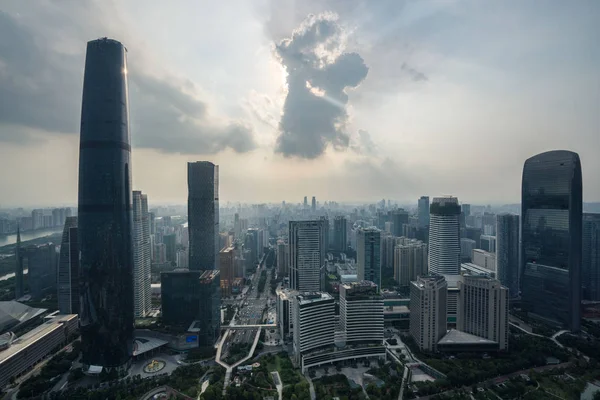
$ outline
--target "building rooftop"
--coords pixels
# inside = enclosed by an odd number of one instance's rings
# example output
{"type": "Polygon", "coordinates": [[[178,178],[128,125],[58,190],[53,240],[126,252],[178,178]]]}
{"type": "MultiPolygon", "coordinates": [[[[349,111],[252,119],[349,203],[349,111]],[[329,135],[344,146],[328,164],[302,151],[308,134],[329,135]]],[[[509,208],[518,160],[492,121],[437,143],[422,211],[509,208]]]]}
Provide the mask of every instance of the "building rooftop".
{"type": "Polygon", "coordinates": [[[78,318],[77,314],[69,314],[67,315],[59,315],[55,318],[44,323],[18,338],[13,341],[12,345],[0,353],[0,363],[15,355],[37,341],[41,339],[56,329],[60,329],[64,323],[78,318]]]}
{"type": "Polygon", "coordinates": [[[12,328],[20,324],[22,324],[42,314],[48,310],[44,309],[38,308],[33,308],[16,301],[2,301],[0,304],[0,332],[4,333],[4,331],[12,328]]]}
{"type": "Polygon", "coordinates": [[[492,276],[490,275],[494,272],[492,271],[472,263],[461,263],[461,270],[464,270],[469,273],[474,274],[488,276],[492,276]]]}
{"type": "Polygon", "coordinates": [[[297,296],[298,301],[300,305],[310,304],[315,302],[329,300],[333,300],[333,297],[329,293],[323,292],[306,292],[298,295],[297,296]]]}
{"type": "Polygon", "coordinates": [[[441,338],[438,344],[451,344],[455,343],[460,344],[497,344],[497,342],[474,335],[463,332],[455,329],[451,329],[445,336],[441,338]]]}

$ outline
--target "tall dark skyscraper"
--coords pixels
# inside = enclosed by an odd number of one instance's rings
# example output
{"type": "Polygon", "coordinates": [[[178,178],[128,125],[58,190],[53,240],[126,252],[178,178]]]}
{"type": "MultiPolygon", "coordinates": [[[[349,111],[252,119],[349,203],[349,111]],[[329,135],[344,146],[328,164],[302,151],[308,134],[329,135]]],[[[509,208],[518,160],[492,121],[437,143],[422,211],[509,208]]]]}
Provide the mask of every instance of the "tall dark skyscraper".
{"type": "Polygon", "coordinates": [[[380,252],[381,244],[381,231],[375,228],[368,228],[364,229],[360,229],[357,233],[357,273],[359,281],[367,280],[375,283],[379,289],[381,286],[381,256],[380,252]]]}
{"type": "Polygon", "coordinates": [[[513,298],[519,296],[519,267],[520,263],[519,258],[519,215],[507,214],[497,215],[496,242],[496,263],[497,277],[500,282],[509,289],[509,296],[513,298]]]}
{"type": "Polygon", "coordinates": [[[219,251],[219,225],[218,166],[210,162],[204,161],[188,163],[188,218],[189,240],[189,270],[209,270],[218,269],[219,251]]]}
{"type": "Polygon", "coordinates": [[[531,157],[524,164],[522,184],[522,210],[521,215],[522,267],[521,286],[522,306],[524,310],[549,322],[560,324],[574,331],[579,330],[581,317],[580,310],[581,290],[582,214],[582,174],[579,156],[575,153],[567,151],[551,151],[531,157]]]}
{"type": "Polygon", "coordinates": [[[61,314],[79,314],[79,259],[78,232],[78,221],[77,217],[66,217],[62,238],[60,252],[58,270],[58,306],[61,314]]]}
{"type": "Polygon", "coordinates": [[[78,216],[78,230],[80,251],[81,307],[80,322],[82,341],[82,361],[84,365],[112,368],[128,366],[132,354],[134,318],[133,300],[132,199],[131,183],[130,140],[128,117],[128,96],[126,50],[120,42],[105,38],[88,42],[84,78],[80,138],[78,216]]]}
{"type": "Polygon", "coordinates": [[[600,301],[600,214],[583,213],[582,262],[582,298],[585,300],[596,301],[600,301]]]}
{"type": "Polygon", "coordinates": [[[430,214],[430,201],[428,196],[421,196],[418,200],[418,221],[419,227],[424,227],[429,226],[430,214]]]}
{"type": "Polygon", "coordinates": [[[312,197],[311,206],[311,210],[314,214],[316,211],[316,197],[314,196],[312,197]]]}
{"type": "Polygon", "coordinates": [[[408,212],[403,209],[399,209],[394,211],[392,215],[393,231],[392,230],[393,235],[398,237],[403,236],[403,226],[408,224],[409,220],[409,216],[408,212]]]}
{"type": "Polygon", "coordinates": [[[334,249],[340,251],[345,252],[347,249],[347,221],[345,217],[341,216],[336,216],[334,219],[334,249]]]}

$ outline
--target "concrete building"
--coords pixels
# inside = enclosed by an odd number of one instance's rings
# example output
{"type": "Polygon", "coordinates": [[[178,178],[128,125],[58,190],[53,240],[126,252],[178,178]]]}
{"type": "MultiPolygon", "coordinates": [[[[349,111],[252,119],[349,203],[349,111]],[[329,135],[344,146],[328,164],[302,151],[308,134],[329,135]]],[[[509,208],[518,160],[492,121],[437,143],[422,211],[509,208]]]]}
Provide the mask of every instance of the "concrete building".
{"type": "Polygon", "coordinates": [[[335,311],[335,300],[330,294],[322,292],[299,293],[294,297],[293,312],[293,345],[294,353],[298,362],[303,363],[302,357],[307,353],[334,345],[335,311]]]}
{"type": "Polygon", "coordinates": [[[497,215],[496,242],[496,276],[502,284],[509,289],[509,297],[512,298],[518,297],[519,293],[519,236],[519,215],[505,213],[497,215]]]}
{"type": "Polygon", "coordinates": [[[71,314],[69,315],[57,315],[53,318],[47,321],[18,338],[11,338],[3,343],[3,348],[0,352],[0,386],[5,387],[9,382],[12,377],[16,378],[28,371],[36,364],[50,354],[50,352],[59,346],[66,344],[68,338],[73,334],[77,332],[78,326],[78,316],[71,314]]]}
{"type": "Polygon", "coordinates": [[[394,251],[394,279],[403,287],[407,289],[410,287],[410,282],[415,281],[420,276],[424,276],[428,274],[428,259],[427,244],[415,239],[406,239],[403,244],[396,245],[394,251]]]}
{"type": "Polygon", "coordinates": [[[399,209],[392,212],[391,217],[391,221],[393,224],[393,232],[392,232],[394,236],[399,237],[404,235],[404,225],[408,225],[409,221],[409,215],[407,211],[403,209],[399,209]]]}
{"type": "Polygon", "coordinates": [[[375,228],[368,228],[364,229],[360,229],[357,234],[357,267],[358,279],[359,281],[366,280],[373,282],[380,288],[381,286],[381,268],[380,255],[381,231],[375,228]]]}
{"type": "Polygon", "coordinates": [[[289,275],[289,245],[286,244],[285,241],[281,239],[277,241],[277,271],[280,276],[284,277],[289,275]]]}
{"type": "Polygon", "coordinates": [[[428,275],[430,276],[421,277],[411,283],[410,302],[410,334],[417,344],[420,350],[429,352],[436,351],[436,347],[439,340],[446,334],[447,328],[446,303],[447,289],[447,284],[444,277],[440,275],[428,275]]]}
{"type": "Polygon", "coordinates": [[[358,281],[360,282],[348,283],[339,285],[340,329],[343,334],[343,340],[345,344],[382,344],[384,336],[384,304],[383,299],[379,293],[377,285],[369,281],[358,281]]]}
{"type": "Polygon", "coordinates": [[[443,274],[458,275],[460,271],[460,231],[459,218],[461,210],[456,197],[447,196],[434,198],[430,208],[429,253],[429,269],[430,273],[443,274]]]}
{"type": "Polygon", "coordinates": [[[293,333],[293,316],[292,308],[294,304],[294,299],[298,294],[298,292],[288,289],[283,289],[279,288],[276,293],[276,312],[277,324],[282,339],[285,340],[293,333]]]}
{"type": "Polygon", "coordinates": [[[472,258],[472,263],[495,273],[496,271],[496,254],[485,251],[481,249],[473,249],[472,258]]]}
{"type": "Polygon", "coordinates": [[[496,342],[499,350],[508,351],[509,324],[508,313],[508,289],[497,280],[487,276],[479,275],[465,275],[458,284],[460,289],[457,322],[457,329],[464,332],[496,342]]]}
{"type": "Polygon", "coordinates": [[[325,255],[326,253],[324,235],[326,230],[325,227],[326,220],[315,220],[311,221],[289,221],[289,239],[291,284],[291,288],[300,292],[318,292],[321,288],[321,270],[325,263],[325,255]]]}

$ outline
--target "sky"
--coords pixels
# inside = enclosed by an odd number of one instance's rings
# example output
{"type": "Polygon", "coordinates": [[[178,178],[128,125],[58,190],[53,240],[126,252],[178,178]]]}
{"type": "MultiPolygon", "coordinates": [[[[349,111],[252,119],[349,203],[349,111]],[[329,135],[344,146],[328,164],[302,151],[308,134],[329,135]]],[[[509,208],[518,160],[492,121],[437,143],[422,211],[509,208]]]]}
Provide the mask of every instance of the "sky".
{"type": "Polygon", "coordinates": [[[208,160],[220,165],[220,202],[301,202],[304,196],[316,196],[319,201],[372,201],[384,198],[410,203],[422,195],[452,194],[471,204],[519,203],[522,168],[526,159],[545,150],[564,149],[578,152],[582,160],[584,201],[600,201],[600,46],[600,2],[589,0],[570,2],[558,0],[421,1],[379,0],[230,0],[221,2],[198,0],[83,0],[39,1],[4,0],[0,5],[0,206],[76,205],[80,111],[86,41],[106,36],[121,41],[128,50],[128,66],[133,188],[147,193],[150,203],[185,203],[187,196],[186,161],[208,160]]]}

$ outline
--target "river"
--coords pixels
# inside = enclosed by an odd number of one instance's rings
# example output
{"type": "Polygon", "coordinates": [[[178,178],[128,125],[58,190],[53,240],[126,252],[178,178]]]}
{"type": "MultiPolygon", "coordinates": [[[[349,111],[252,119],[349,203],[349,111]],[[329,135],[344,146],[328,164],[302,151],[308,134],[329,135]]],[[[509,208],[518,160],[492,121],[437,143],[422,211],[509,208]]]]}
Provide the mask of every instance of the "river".
{"type": "MultiPolygon", "coordinates": [[[[39,238],[50,235],[54,233],[60,233],[64,230],[61,226],[60,228],[56,228],[41,230],[21,232],[21,241],[23,242],[39,238]]],[[[0,236],[0,247],[16,243],[17,235],[16,234],[12,234],[4,236],[5,235],[0,236]]]]}

